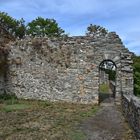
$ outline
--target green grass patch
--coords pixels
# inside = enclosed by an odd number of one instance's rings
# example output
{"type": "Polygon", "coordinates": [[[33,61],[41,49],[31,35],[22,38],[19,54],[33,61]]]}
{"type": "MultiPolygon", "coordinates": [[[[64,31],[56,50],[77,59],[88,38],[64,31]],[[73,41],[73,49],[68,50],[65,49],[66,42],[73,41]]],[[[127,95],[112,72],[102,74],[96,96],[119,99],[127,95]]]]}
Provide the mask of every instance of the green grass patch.
{"type": "Polygon", "coordinates": [[[24,104],[14,104],[10,105],[3,105],[2,110],[6,112],[17,111],[18,110],[22,110],[30,108],[30,105],[24,104]]]}
{"type": "Polygon", "coordinates": [[[0,103],[1,107],[0,105],[0,110],[7,112],[17,111],[18,110],[22,110],[26,109],[30,107],[29,104],[25,103],[25,101],[23,102],[22,100],[18,100],[16,96],[12,94],[11,95],[9,94],[1,94],[0,97],[0,103]]]}
{"type": "Polygon", "coordinates": [[[81,111],[80,116],[84,118],[87,117],[89,117],[96,113],[98,111],[98,107],[94,107],[90,110],[92,111],[82,112],[81,111]]]}
{"type": "Polygon", "coordinates": [[[78,130],[79,131],[74,131],[69,133],[70,137],[71,140],[85,140],[86,138],[86,136],[82,131],[78,130]]]}
{"type": "Polygon", "coordinates": [[[101,84],[99,87],[99,92],[102,93],[109,93],[109,85],[107,84],[101,84]]]}

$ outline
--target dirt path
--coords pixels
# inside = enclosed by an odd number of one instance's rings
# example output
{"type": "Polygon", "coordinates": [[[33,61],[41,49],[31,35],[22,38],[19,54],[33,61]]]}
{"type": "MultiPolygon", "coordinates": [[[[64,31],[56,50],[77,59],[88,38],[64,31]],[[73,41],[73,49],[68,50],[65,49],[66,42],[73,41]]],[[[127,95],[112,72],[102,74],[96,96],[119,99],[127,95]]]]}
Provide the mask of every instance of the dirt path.
{"type": "Polygon", "coordinates": [[[113,103],[104,103],[100,105],[102,106],[100,110],[96,115],[85,121],[84,122],[81,126],[82,131],[84,132],[87,137],[87,139],[85,140],[135,140],[134,135],[133,137],[132,132],[129,128],[128,125],[125,121],[124,118],[121,113],[119,107],[115,106],[113,103]]]}

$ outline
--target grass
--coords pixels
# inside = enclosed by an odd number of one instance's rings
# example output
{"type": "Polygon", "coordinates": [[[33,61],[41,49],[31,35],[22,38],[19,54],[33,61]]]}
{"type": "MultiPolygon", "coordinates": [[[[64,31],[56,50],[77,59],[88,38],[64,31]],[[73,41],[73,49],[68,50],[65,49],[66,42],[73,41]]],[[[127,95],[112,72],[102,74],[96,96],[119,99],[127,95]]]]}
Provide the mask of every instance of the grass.
{"type": "Polygon", "coordinates": [[[109,93],[109,85],[107,84],[101,84],[99,87],[100,94],[101,93],[109,93]]]}
{"type": "Polygon", "coordinates": [[[80,128],[79,125],[84,120],[93,115],[98,111],[98,107],[97,106],[89,105],[85,105],[69,103],[61,102],[56,102],[52,103],[47,101],[41,101],[23,100],[19,100],[15,98],[12,98],[7,100],[3,100],[0,104],[0,139],[6,139],[10,140],[17,139],[23,140],[26,136],[26,139],[39,139],[46,140],[44,139],[53,140],[84,140],[86,136],[85,135],[80,128]]]}
{"type": "Polygon", "coordinates": [[[30,106],[26,104],[14,104],[10,105],[4,105],[2,109],[3,110],[6,112],[17,111],[17,110],[21,110],[25,109],[30,108],[30,106]]]}
{"type": "Polygon", "coordinates": [[[106,83],[102,84],[99,86],[99,98],[100,100],[99,101],[100,103],[104,101],[110,97],[111,96],[109,84],[104,84],[106,83]]]}
{"type": "Polygon", "coordinates": [[[24,102],[22,105],[21,101],[20,103],[16,96],[12,95],[5,94],[1,94],[0,96],[0,100],[1,106],[0,110],[7,112],[15,111],[29,108],[30,106],[28,104],[24,104],[24,102]]]}
{"type": "Polygon", "coordinates": [[[78,130],[79,131],[70,132],[71,139],[74,140],[85,140],[86,138],[86,136],[83,132],[78,130]]]}

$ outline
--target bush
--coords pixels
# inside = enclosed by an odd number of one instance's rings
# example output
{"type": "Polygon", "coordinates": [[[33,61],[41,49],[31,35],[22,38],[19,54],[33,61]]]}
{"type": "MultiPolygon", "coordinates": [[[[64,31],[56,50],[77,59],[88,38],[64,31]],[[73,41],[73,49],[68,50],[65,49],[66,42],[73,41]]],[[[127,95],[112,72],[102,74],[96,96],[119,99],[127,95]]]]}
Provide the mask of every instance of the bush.
{"type": "Polygon", "coordinates": [[[0,103],[13,104],[17,103],[17,97],[15,95],[11,94],[0,94],[0,103]]]}
{"type": "Polygon", "coordinates": [[[133,62],[134,76],[134,93],[136,96],[140,96],[140,56],[133,56],[133,60],[134,64],[133,62]]]}

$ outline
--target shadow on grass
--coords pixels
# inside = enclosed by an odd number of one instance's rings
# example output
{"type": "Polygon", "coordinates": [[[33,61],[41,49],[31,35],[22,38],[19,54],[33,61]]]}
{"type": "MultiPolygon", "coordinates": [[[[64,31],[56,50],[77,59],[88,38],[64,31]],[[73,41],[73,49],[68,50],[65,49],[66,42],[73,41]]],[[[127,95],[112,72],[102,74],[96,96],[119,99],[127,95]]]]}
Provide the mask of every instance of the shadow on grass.
{"type": "Polygon", "coordinates": [[[107,100],[111,97],[112,97],[114,96],[110,93],[99,93],[99,103],[103,102],[107,100]]]}

